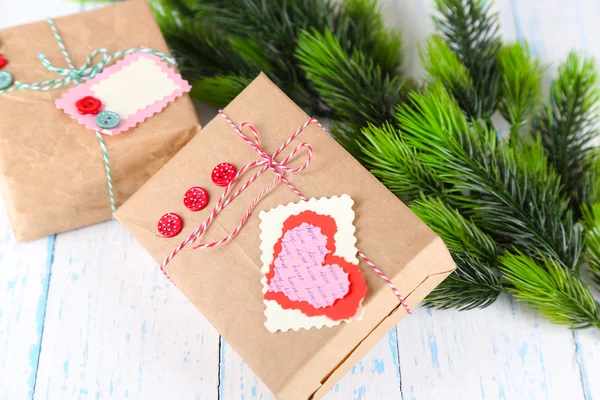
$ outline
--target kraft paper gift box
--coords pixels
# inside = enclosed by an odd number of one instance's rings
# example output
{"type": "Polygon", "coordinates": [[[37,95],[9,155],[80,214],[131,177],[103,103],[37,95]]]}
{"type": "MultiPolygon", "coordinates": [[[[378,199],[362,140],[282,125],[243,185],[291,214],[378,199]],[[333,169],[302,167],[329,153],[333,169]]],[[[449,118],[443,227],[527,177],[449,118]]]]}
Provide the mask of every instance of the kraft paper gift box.
{"type": "MultiPolygon", "coordinates": [[[[46,91],[22,90],[0,94],[0,184],[7,212],[17,240],[28,240],[100,222],[112,218],[102,152],[94,132],[80,124],[56,106],[54,102],[75,86],[70,84],[62,88],[46,91]]],[[[172,101],[164,110],[125,132],[115,136],[103,135],[108,151],[117,205],[121,204],[192,138],[198,119],[191,100],[185,95],[172,101]]],[[[105,48],[111,53],[131,48],[145,47],[167,53],[168,49],[146,0],[136,0],[54,20],[76,69],[80,67],[94,49],[105,48]]],[[[57,67],[67,68],[67,64],[47,21],[26,25],[0,30],[0,52],[10,63],[2,70],[12,74],[15,80],[30,83],[62,77],[42,67],[37,52],[41,52],[57,67]]]]}
{"type": "MultiPolygon", "coordinates": [[[[284,183],[280,183],[263,197],[246,224],[231,241],[211,248],[193,250],[187,245],[164,267],[168,277],[206,317],[275,395],[277,399],[290,400],[321,398],[355,364],[408,313],[386,282],[366,264],[361,262],[360,267],[367,286],[362,319],[340,324],[335,327],[271,333],[265,326],[261,264],[259,212],[300,200],[284,183]]],[[[307,141],[313,148],[313,159],[306,170],[292,174],[291,179],[296,188],[309,198],[349,195],[354,201],[356,245],[392,280],[410,307],[414,307],[454,269],[454,264],[443,242],[398,199],[316,124],[311,124],[283,151],[279,159],[284,157],[299,143],[307,141]]],[[[243,141],[223,117],[217,116],[117,211],[116,216],[159,264],[207,218],[224,189],[211,182],[211,172],[216,165],[226,161],[239,167],[258,159],[257,152],[243,141]],[[199,212],[192,212],[185,207],[182,200],[187,190],[195,186],[205,187],[210,197],[208,206],[199,212]],[[166,213],[175,213],[182,217],[183,231],[175,237],[165,238],[158,234],[157,221],[166,213]]],[[[269,80],[262,74],[223,110],[235,124],[252,123],[260,136],[260,147],[272,155],[309,117],[269,80]]],[[[269,170],[252,183],[219,214],[200,242],[218,240],[231,233],[254,198],[273,181],[275,174],[269,170]]],[[[296,167],[304,162],[306,155],[301,150],[289,164],[296,167]]],[[[247,171],[249,177],[256,171],[247,171]]]]}

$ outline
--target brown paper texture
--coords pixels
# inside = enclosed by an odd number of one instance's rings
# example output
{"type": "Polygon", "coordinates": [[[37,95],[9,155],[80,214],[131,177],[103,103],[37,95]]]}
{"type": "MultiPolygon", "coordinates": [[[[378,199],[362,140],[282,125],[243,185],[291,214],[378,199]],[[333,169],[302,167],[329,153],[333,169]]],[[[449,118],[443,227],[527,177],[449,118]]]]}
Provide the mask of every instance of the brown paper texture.
{"type": "MultiPolygon", "coordinates": [[[[27,240],[65,231],[106,220],[111,218],[110,203],[101,149],[94,132],[87,129],[55,106],[54,101],[74,86],[68,85],[63,88],[45,92],[23,90],[0,95],[0,183],[7,212],[17,240],[27,240]]],[[[113,137],[103,136],[108,150],[117,204],[121,204],[183,146],[196,132],[197,117],[189,96],[183,96],[168,105],[163,111],[130,130],[113,137]]],[[[146,1],[136,0],[122,3],[95,11],[56,19],[55,22],[76,68],[82,65],[93,50],[104,47],[111,53],[130,48],[145,46],[167,53],[168,49],[146,1]]],[[[0,30],[1,53],[10,61],[5,69],[21,82],[31,83],[61,77],[43,68],[38,58],[38,52],[43,52],[54,66],[68,68],[47,21],[0,30]]]]}
{"type": "MultiPolygon", "coordinates": [[[[368,350],[376,340],[367,341],[371,334],[378,339],[384,332],[375,329],[388,320],[391,327],[404,315],[396,297],[384,281],[365,264],[361,264],[368,288],[365,300],[363,320],[328,328],[271,333],[264,326],[260,252],[258,211],[300,200],[286,185],[280,184],[261,200],[252,217],[234,240],[219,247],[194,251],[187,246],[165,268],[173,282],[207,318],[280,400],[310,399],[323,385],[340,378],[334,371],[348,367],[344,362],[359,348],[358,355],[368,350]],[[360,347],[360,343],[368,343],[368,348],[360,347]]],[[[444,276],[454,269],[454,264],[442,241],[402,203],[317,125],[312,124],[281,154],[281,160],[300,142],[309,142],[314,150],[314,158],[307,170],[293,175],[292,182],[308,198],[348,194],[354,201],[357,246],[408,296],[412,307],[434,287],[429,276],[444,276]]],[[[231,162],[238,168],[258,158],[257,153],[241,139],[222,117],[217,116],[169,162],[117,211],[116,216],[159,263],[207,217],[224,189],[212,185],[210,176],[212,169],[221,162],[231,162]],[[184,229],[176,238],[164,239],[156,233],[156,222],[166,212],[176,212],[184,219],[184,229]],[[205,187],[211,197],[208,207],[200,212],[193,213],[184,208],[182,197],[187,189],[197,185],[205,187]]],[[[273,153],[309,117],[262,74],[224,110],[235,123],[251,122],[260,133],[261,145],[267,153],[273,153]]],[[[219,215],[202,241],[218,240],[230,233],[257,194],[274,179],[274,173],[264,174],[219,215]]],[[[306,158],[299,153],[289,166],[300,166],[306,158]]]]}

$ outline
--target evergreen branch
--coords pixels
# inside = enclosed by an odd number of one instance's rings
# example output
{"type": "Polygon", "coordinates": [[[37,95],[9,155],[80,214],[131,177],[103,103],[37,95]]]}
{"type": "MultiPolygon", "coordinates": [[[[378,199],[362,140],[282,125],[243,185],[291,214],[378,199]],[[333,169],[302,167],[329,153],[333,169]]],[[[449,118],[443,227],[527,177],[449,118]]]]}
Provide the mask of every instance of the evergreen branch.
{"type": "Polygon", "coordinates": [[[443,187],[441,183],[433,173],[418,161],[415,151],[402,140],[397,131],[391,124],[386,123],[379,127],[370,125],[362,130],[364,139],[359,142],[361,149],[361,160],[371,173],[381,180],[388,189],[399,196],[405,196],[409,200],[418,197],[421,193],[432,194],[441,194],[443,187]]]}
{"type": "Polygon", "coordinates": [[[598,147],[586,150],[586,156],[584,170],[584,180],[582,188],[581,200],[583,205],[588,207],[600,202],[600,150],[598,147]]]}
{"type": "Polygon", "coordinates": [[[451,93],[457,101],[461,109],[465,111],[467,115],[471,116],[480,114],[477,104],[476,98],[477,96],[470,73],[459,59],[455,52],[451,50],[448,44],[444,42],[442,38],[436,35],[432,35],[428,40],[425,48],[420,49],[420,57],[425,69],[434,82],[438,81],[442,83],[449,93],[451,93]]]}
{"type": "Polygon", "coordinates": [[[538,257],[540,251],[560,261],[563,266],[573,269],[577,267],[582,247],[581,230],[575,228],[573,216],[569,210],[568,203],[561,191],[560,179],[553,169],[548,167],[547,159],[540,142],[534,142],[519,149],[513,148],[501,139],[488,126],[474,122],[470,123],[441,85],[436,84],[426,94],[412,94],[412,106],[406,105],[399,110],[398,119],[406,142],[416,150],[420,161],[438,176],[441,181],[448,185],[447,195],[462,214],[471,219],[481,229],[492,236],[502,247],[514,247],[534,257],[538,257]]]}
{"type": "Polygon", "coordinates": [[[583,209],[583,222],[586,232],[586,260],[591,271],[593,279],[600,289],[600,203],[596,203],[592,207],[584,206],[583,209]]]}
{"type": "Polygon", "coordinates": [[[520,128],[532,120],[541,105],[542,99],[541,85],[543,69],[540,62],[532,57],[527,44],[514,43],[503,47],[499,51],[497,60],[503,72],[500,85],[500,97],[498,107],[501,114],[511,125],[510,140],[515,142],[518,136],[520,128]]]}
{"type": "Polygon", "coordinates": [[[296,55],[311,84],[322,99],[335,113],[336,118],[343,120],[346,125],[357,134],[361,128],[369,123],[378,124],[393,120],[395,105],[402,103],[407,93],[412,87],[411,83],[400,76],[392,77],[388,74],[384,74],[380,66],[362,52],[356,49],[350,54],[343,49],[338,39],[330,31],[322,34],[314,30],[300,34],[296,55]]]}
{"type": "Polygon", "coordinates": [[[219,75],[201,78],[193,83],[190,95],[195,98],[205,103],[217,108],[232,101],[253,79],[253,77],[246,77],[239,75],[219,75]]]}
{"type": "Polygon", "coordinates": [[[207,76],[226,73],[256,75],[260,70],[246,64],[245,60],[234,51],[229,39],[213,29],[209,25],[205,25],[189,15],[191,11],[179,0],[153,0],[153,7],[156,19],[171,50],[178,63],[178,67],[185,78],[192,81],[207,76]]]}
{"type": "Polygon", "coordinates": [[[455,308],[462,310],[487,307],[495,301],[504,290],[495,267],[498,255],[498,249],[490,236],[484,233],[474,224],[466,219],[457,211],[443,204],[441,200],[432,197],[426,198],[422,196],[419,200],[415,201],[411,206],[412,211],[440,236],[447,246],[457,266],[456,271],[431,293],[426,300],[426,305],[444,309],[455,308]]]}
{"type": "Polygon", "coordinates": [[[436,28],[467,69],[473,82],[472,93],[466,106],[462,101],[461,106],[471,118],[489,120],[497,107],[500,78],[502,73],[496,60],[501,43],[498,32],[499,27],[497,14],[490,11],[490,2],[483,0],[436,0],[436,7],[439,13],[433,17],[436,28]]]}
{"type": "Polygon", "coordinates": [[[514,288],[510,289],[516,299],[530,305],[552,322],[568,326],[572,329],[580,329],[594,326],[600,329],[600,306],[595,300],[589,288],[574,275],[572,271],[566,269],[557,261],[541,255],[535,259],[519,252],[515,254],[508,253],[500,257],[500,264],[503,276],[514,288]]]}
{"type": "Polygon", "coordinates": [[[340,15],[336,24],[335,34],[338,39],[351,38],[351,40],[345,42],[340,39],[340,43],[346,43],[344,49],[346,53],[351,54],[355,47],[359,49],[376,64],[381,68],[383,74],[395,75],[399,73],[403,60],[401,35],[399,31],[387,29],[377,0],[346,0],[341,3],[340,15]]]}
{"type": "Polygon", "coordinates": [[[565,183],[564,192],[573,198],[573,207],[578,213],[582,200],[582,194],[585,178],[587,151],[590,141],[599,134],[595,126],[599,116],[600,94],[599,77],[594,60],[590,58],[582,58],[575,53],[571,52],[566,61],[559,68],[559,78],[554,82],[551,92],[551,104],[540,115],[535,122],[535,132],[541,136],[550,161],[565,183]]]}

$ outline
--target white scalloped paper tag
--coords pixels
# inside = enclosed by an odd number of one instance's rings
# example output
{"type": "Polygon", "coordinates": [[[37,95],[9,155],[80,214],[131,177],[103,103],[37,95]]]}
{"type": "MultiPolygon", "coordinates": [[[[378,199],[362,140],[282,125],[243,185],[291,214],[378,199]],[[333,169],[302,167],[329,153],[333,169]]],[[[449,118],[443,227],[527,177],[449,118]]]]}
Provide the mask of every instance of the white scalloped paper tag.
{"type": "Polygon", "coordinates": [[[366,284],[358,264],[353,211],[353,200],[346,194],[339,197],[313,199],[279,206],[269,211],[262,211],[259,216],[261,220],[260,228],[263,295],[265,305],[266,327],[270,332],[329,327],[362,318],[362,302],[366,293],[366,284]]]}

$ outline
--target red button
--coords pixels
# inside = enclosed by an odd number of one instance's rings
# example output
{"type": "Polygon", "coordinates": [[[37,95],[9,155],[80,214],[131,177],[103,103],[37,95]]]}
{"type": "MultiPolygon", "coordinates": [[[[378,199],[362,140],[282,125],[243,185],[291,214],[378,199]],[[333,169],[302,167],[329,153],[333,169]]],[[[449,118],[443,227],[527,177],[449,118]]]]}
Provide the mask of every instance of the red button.
{"type": "Polygon", "coordinates": [[[4,68],[8,63],[8,62],[0,53],[0,69],[4,68]]]}
{"type": "Polygon", "coordinates": [[[186,192],[183,200],[184,204],[189,210],[194,211],[198,211],[203,209],[207,205],[209,197],[207,192],[204,188],[200,187],[192,187],[186,192]]]}
{"type": "Polygon", "coordinates": [[[103,103],[98,99],[91,96],[86,96],[76,102],[76,106],[80,114],[85,115],[90,114],[94,115],[98,114],[103,103]]]}
{"type": "Polygon", "coordinates": [[[219,186],[227,186],[235,176],[237,171],[233,165],[229,163],[221,163],[214,168],[211,176],[214,183],[219,186]]]}
{"type": "Polygon", "coordinates": [[[161,217],[158,223],[158,230],[161,235],[168,238],[175,236],[180,233],[183,227],[183,222],[180,216],[174,213],[167,213],[161,217]]]}

